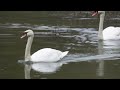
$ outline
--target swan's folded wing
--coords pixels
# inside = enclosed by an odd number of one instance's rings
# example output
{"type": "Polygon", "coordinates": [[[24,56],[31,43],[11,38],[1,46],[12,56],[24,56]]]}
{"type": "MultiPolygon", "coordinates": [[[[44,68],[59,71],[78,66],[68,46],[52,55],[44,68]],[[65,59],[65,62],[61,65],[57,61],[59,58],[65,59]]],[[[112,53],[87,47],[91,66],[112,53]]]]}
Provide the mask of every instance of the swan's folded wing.
{"type": "Polygon", "coordinates": [[[104,39],[120,39],[120,27],[113,27],[112,26],[105,28],[103,31],[103,35],[104,39]]]}
{"type": "Polygon", "coordinates": [[[38,62],[42,61],[43,62],[49,62],[58,61],[59,60],[61,55],[62,55],[62,52],[61,51],[49,48],[45,48],[40,50],[39,50],[32,55],[31,58],[32,60],[30,61],[38,62]]]}

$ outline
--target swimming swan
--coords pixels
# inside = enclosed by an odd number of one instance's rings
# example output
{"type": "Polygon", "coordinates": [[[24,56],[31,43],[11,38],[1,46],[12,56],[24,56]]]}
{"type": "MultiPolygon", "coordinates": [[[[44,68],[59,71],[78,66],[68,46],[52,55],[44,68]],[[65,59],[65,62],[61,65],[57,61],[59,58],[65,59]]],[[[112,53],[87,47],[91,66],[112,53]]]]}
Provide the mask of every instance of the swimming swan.
{"type": "Polygon", "coordinates": [[[100,15],[99,29],[98,36],[99,40],[110,40],[111,39],[116,40],[120,39],[120,27],[116,27],[110,26],[106,28],[103,30],[103,26],[105,14],[105,11],[96,11],[91,15],[94,16],[98,14],[100,15]]]}
{"type": "Polygon", "coordinates": [[[55,62],[60,60],[65,56],[67,55],[69,51],[62,52],[58,50],[50,48],[44,48],[39,50],[33,54],[32,55],[30,54],[32,42],[33,42],[34,34],[34,32],[33,31],[29,29],[29,30],[24,31],[22,36],[20,37],[23,38],[27,36],[28,38],[25,51],[25,61],[29,61],[29,60],[33,62],[55,62]]]}

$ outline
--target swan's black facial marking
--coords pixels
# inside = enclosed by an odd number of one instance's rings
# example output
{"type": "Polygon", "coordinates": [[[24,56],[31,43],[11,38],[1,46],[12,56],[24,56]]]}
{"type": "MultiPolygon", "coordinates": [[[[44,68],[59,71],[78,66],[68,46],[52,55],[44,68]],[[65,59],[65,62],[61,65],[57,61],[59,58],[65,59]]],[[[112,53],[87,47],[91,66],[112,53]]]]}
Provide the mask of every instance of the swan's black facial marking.
{"type": "Polygon", "coordinates": [[[23,32],[22,35],[25,35],[26,33],[26,36],[28,32],[23,32]]]}
{"type": "Polygon", "coordinates": [[[92,16],[94,16],[98,14],[98,11],[93,11],[92,14],[92,16]]]}
{"type": "Polygon", "coordinates": [[[21,39],[25,37],[26,37],[28,32],[23,32],[21,38],[21,39]]]}

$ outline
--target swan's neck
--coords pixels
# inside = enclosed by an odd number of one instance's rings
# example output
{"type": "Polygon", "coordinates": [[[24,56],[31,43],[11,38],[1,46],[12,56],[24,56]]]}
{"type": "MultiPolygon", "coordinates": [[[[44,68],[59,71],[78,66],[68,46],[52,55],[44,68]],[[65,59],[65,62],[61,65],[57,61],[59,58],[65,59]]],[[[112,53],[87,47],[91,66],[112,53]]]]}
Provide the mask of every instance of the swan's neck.
{"type": "Polygon", "coordinates": [[[99,40],[103,40],[103,28],[104,20],[105,12],[101,14],[100,15],[100,16],[99,29],[98,36],[99,40]]]}
{"type": "Polygon", "coordinates": [[[31,56],[30,51],[31,53],[31,47],[33,40],[34,36],[30,37],[28,37],[28,40],[26,45],[25,54],[25,61],[31,60],[31,56]]]}

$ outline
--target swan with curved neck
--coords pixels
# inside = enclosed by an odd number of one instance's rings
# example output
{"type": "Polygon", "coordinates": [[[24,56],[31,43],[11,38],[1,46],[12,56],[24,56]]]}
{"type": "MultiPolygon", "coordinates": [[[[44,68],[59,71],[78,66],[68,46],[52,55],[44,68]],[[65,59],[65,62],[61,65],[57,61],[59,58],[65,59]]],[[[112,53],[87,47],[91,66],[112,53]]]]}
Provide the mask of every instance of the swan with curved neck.
{"type": "Polygon", "coordinates": [[[21,38],[28,37],[28,38],[25,51],[25,61],[30,61],[28,60],[35,62],[55,62],[60,60],[67,55],[69,51],[62,52],[58,50],[50,48],[44,48],[39,50],[33,54],[31,55],[30,51],[31,53],[31,47],[33,40],[34,36],[34,32],[31,30],[28,30],[24,31],[24,32],[21,38]]]}
{"type": "Polygon", "coordinates": [[[106,28],[103,30],[104,19],[105,15],[105,11],[96,11],[91,15],[94,16],[98,14],[100,15],[99,29],[98,34],[98,39],[101,40],[105,40],[116,39],[114,40],[119,39],[120,39],[120,27],[116,27],[110,26],[106,28]]]}

